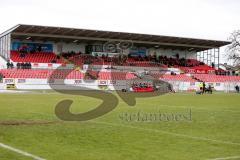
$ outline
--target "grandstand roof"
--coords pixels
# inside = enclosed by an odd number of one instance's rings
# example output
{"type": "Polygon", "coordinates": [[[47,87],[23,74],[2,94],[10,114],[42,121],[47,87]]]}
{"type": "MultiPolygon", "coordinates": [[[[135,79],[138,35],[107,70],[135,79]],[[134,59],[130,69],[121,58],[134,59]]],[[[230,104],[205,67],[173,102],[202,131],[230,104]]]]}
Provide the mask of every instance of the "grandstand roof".
{"type": "Polygon", "coordinates": [[[231,43],[228,41],[211,40],[203,39],[190,38],[176,37],[157,35],[142,34],[134,33],[120,32],[104,31],[98,30],[80,29],[74,28],[56,27],[48,26],[28,25],[20,24],[3,33],[2,35],[10,33],[13,39],[18,39],[22,40],[26,39],[46,41],[65,42],[69,43],[72,42],[84,42],[88,43],[93,42],[100,41],[104,42],[109,41],[128,41],[132,42],[136,45],[148,47],[162,48],[171,49],[176,49],[192,51],[201,51],[213,48],[217,48],[231,43]]]}

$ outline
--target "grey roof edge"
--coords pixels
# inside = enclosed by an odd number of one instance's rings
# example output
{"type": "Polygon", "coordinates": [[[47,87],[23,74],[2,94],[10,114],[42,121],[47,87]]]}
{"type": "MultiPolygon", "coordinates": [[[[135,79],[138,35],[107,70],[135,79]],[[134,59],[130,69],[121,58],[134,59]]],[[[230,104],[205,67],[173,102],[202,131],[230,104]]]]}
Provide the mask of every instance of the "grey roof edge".
{"type": "Polygon", "coordinates": [[[226,45],[231,43],[231,41],[218,40],[210,39],[197,38],[183,37],[172,36],[162,35],[151,34],[137,33],[123,32],[113,31],[99,30],[91,29],[75,28],[66,27],[52,26],[39,25],[25,24],[19,24],[15,26],[6,31],[1,34],[0,33],[0,37],[1,37],[9,33],[14,32],[14,30],[21,26],[28,26],[41,27],[45,27],[67,29],[69,29],[83,30],[92,31],[107,32],[112,33],[133,34],[143,35],[150,36],[156,36],[168,38],[184,39],[193,40],[199,40],[213,42],[224,43],[226,45]]]}
{"type": "Polygon", "coordinates": [[[20,24],[18,24],[9,29],[0,34],[0,37],[2,37],[10,33],[20,26],[22,25],[20,24]]]}

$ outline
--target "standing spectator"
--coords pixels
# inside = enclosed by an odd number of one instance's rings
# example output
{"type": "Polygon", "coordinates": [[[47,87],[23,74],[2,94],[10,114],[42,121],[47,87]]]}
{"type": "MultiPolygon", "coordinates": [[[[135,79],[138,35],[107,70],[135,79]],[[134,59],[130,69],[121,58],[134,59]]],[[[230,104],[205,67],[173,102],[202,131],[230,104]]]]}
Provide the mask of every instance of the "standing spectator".
{"type": "Polygon", "coordinates": [[[31,63],[29,61],[29,69],[33,68],[32,67],[31,63]]]}
{"type": "Polygon", "coordinates": [[[24,69],[24,63],[21,63],[20,65],[20,69],[24,69]]]}
{"type": "Polygon", "coordinates": [[[11,65],[9,60],[8,59],[6,66],[7,64],[7,69],[9,69],[11,65]]]}
{"type": "Polygon", "coordinates": [[[237,93],[239,93],[239,86],[237,84],[235,87],[237,93]]]}
{"type": "Polygon", "coordinates": [[[177,52],[176,57],[178,60],[179,58],[179,54],[177,52]]]}
{"type": "Polygon", "coordinates": [[[201,93],[205,93],[206,85],[204,81],[203,83],[203,92],[201,93]]]}
{"type": "Polygon", "coordinates": [[[17,63],[17,69],[20,69],[21,65],[20,63],[17,63]]]}
{"type": "Polygon", "coordinates": [[[203,82],[200,82],[199,85],[199,90],[200,92],[198,93],[203,94],[203,82]]]}
{"type": "Polygon", "coordinates": [[[10,66],[11,69],[14,68],[14,65],[11,61],[10,66]]]}
{"type": "Polygon", "coordinates": [[[42,46],[40,44],[37,48],[38,52],[41,52],[42,50],[42,46]]]}
{"type": "Polygon", "coordinates": [[[212,64],[212,68],[215,68],[215,64],[212,62],[211,66],[212,64]]]}

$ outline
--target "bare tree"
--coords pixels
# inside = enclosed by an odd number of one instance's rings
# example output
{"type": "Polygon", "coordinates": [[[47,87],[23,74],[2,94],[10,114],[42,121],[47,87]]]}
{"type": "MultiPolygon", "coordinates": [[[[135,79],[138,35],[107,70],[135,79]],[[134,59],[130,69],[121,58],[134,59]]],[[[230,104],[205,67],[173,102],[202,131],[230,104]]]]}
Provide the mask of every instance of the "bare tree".
{"type": "Polygon", "coordinates": [[[233,60],[235,66],[239,66],[240,64],[240,30],[237,30],[233,32],[229,38],[229,39],[232,43],[227,47],[227,55],[229,60],[233,60]]]}

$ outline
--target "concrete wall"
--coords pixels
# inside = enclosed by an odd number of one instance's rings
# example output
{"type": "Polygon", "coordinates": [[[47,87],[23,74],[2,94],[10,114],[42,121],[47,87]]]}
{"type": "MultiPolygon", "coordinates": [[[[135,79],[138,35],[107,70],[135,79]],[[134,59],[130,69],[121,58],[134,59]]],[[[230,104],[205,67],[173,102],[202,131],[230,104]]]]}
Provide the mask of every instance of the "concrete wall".
{"type": "MultiPolygon", "coordinates": [[[[86,90],[90,89],[97,90],[101,90],[101,86],[107,86],[106,90],[117,90],[126,89],[128,88],[128,84],[129,82],[122,80],[110,81],[112,80],[84,80],[68,79],[63,81],[65,82],[63,84],[62,81],[64,80],[55,80],[54,84],[52,82],[53,88],[59,89],[74,90],[74,89],[81,90],[86,90]]],[[[49,84],[47,79],[3,79],[3,83],[0,83],[0,89],[6,89],[6,85],[9,84],[15,84],[16,88],[17,89],[24,90],[28,89],[35,90],[41,90],[52,89],[52,88],[49,84]]],[[[178,81],[167,81],[173,85],[173,89],[178,92],[179,91],[199,90],[199,82],[192,83],[188,82],[178,81]]],[[[210,84],[215,90],[220,91],[231,92],[235,91],[235,86],[238,85],[240,86],[240,82],[226,82],[222,83],[218,82],[210,82],[206,83],[206,87],[210,84]]]]}
{"type": "Polygon", "coordinates": [[[5,59],[0,56],[0,69],[3,69],[8,67],[6,65],[7,61],[5,59]]]}
{"type": "Polygon", "coordinates": [[[86,44],[69,43],[54,43],[53,45],[53,49],[56,54],[59,54],[61,52],[66,52],[73,51],[78,53],[79,52],[85,53],[85,48],[86,44]]]}

